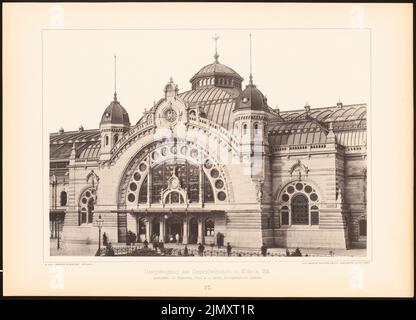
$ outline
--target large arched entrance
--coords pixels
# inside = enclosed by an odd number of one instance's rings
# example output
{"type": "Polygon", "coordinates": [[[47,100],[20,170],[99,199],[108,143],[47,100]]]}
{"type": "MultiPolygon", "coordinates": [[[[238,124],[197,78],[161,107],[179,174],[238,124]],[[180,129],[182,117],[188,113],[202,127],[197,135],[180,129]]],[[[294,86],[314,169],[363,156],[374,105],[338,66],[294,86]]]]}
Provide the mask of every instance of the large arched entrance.
{"type": "Polygon", "coordinates": [[[177,241],[178,239],[182,244],[183,240],[183,219],[177,216],[174,216],[169,218],[166,221],[166,241],[172,243],[177,241]]]}
{"type": "Polygon", "coordinates": [[[189,220],[189,243],[192,244],[196,244],[198,239],[198,222],[196,218],[194,217],[189,220]]]}

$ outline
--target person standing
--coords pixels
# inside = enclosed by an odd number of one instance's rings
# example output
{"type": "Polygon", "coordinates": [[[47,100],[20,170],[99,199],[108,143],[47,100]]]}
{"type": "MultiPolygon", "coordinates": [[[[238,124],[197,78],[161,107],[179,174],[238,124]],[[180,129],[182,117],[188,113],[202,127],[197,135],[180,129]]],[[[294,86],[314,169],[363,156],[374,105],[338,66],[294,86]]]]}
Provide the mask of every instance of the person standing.
{"type": "Polygon", "coordinates": [[[227,256],[231,256],[232,247],[228,241],[227,246],[227,256]]]}
{"type": "Polygon", "coordinates": [[[203,243],[199,243],[198,250],[199,256],[203,256],[204,250],[204,246],[201,244],[203,243]]]}
{"type": "Polygon", "coordinates": [[[268,255],[267,254],[267,247],[263,242],[263,245],[261,247],[261,254],[264,256],[268,255]]]}
{"type": "Polygon", "coordinates": [[[180,240],[179,232],[178,234],[177,232],[175,236],[176,244],[179,245],[179,238],[180,240]]]}
{"type": "Polygon", "coordinates": [[[188,256],[189,253],[188,250],[187,246],[185,244],[184,252],[184,256],[188,256]]]}

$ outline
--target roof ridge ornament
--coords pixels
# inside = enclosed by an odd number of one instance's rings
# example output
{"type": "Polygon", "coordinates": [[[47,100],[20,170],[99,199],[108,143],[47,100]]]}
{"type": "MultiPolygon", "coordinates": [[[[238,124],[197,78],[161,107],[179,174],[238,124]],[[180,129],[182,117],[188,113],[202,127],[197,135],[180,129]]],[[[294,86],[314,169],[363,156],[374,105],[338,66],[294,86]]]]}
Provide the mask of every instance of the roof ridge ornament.
{"type": "Polygon", "coordinates": [[[249,85],[253,86],[253,82],[252,67],[252,36],[250,32],[249,37],[249,44],[250,52],[249,50],[250,54],[249,53],[250,61],[250,70],[249,81],[249,85]]]}
{"type": "Polygon", "coordinates": [[[219,57],[219,55],[217,51],[217,42],[219,38],[219,37],[216,33],[213,38],[213,39],[215,42],[215,53],[214,55],[215,63],[219,63],[218,59],[219,57]]]}

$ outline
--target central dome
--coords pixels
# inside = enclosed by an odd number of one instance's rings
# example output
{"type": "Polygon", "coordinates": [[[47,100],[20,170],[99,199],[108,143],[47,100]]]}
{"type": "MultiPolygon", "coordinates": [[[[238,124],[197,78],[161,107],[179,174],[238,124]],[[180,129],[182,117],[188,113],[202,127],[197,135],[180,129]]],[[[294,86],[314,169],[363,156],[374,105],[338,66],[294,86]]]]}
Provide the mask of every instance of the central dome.
{"type": "Polygon", "coordinates": [[[191,82],[193,78],[207,76],[218,74],[233,76],[242,80],[242,77],[235,71],[231,68],[225,65],[218,62],[215,62],[205,66],[198,71],[191,80],[191,82]]]}
{"type": "Polygon", "coordinates": [[[241,89],[241,84],[243,79],[236,71],[229,67],[223,64],[219,63],[217,59],[212,63],[207,65],[201,68],[190,80],[193,90],[203,86],[212,86],[233,88],[237,88],[241,89]]]}

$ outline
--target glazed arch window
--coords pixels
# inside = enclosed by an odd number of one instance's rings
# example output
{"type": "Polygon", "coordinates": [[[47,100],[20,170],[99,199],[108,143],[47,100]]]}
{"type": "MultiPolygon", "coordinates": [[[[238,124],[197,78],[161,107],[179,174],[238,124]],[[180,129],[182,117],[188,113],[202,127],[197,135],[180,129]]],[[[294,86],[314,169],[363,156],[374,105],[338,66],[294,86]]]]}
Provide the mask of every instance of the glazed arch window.
{"type": "Polygon", "coordinates": [[[93,223],[94,206],[96,198],[96,190],[93,188],[89,188],[83,192],[80,198],[79,204],[80,208],[80,215],[79,220],[80,224],[89,223],[93,223]]]}
{"type": "Polygon", "coordinates": [[[289,208],[287,206],[283,206],[285,207],[282,207],[281,212],[281,224],[284,225],[289,225],[289,208]]]}
{"type": "Polygon", "coordinates": [[[243,135],[247,135],[247,131],[248,127],[247,124],[244,124],[243,127],[243,135]]]}
{"type": "Polygon", "coordinates": [[[66,191],[62,191],[60,195],[60,205],[62,206],[66,206],[67,204],[67,193],[66,191]]]}
{"type": "Polygon", "coordinates": [[[367,235],[367,224],[365,219],[363,219],[359,221],[359,237],[366,237],[367,235]]]}
{"type": "Polygon", "coordinates": [[[212,218],[208,218],[205,222],[205,236],[214,236],[214,231],[215,223],[213,219],[212,218]]]}
{"type": "Polygon", "coordinates": [[[259,134],[259,130],[258,123],[255,123],[253,127],[254,129],[254,135],[258,135],[259,134]]]}
{"type": "Polygon", "coordinates": [[[308,200],[306,196],[302,194],[296,194],[292,199],[291,203],[291,207],[292,225],[308,225],[309,223],[308,200]]]}
{"type": "Polygon", "coordinates": [[[312,206],[311,209],[311,225],[319,225],[319,208],[316,206],[312,206]]]}

